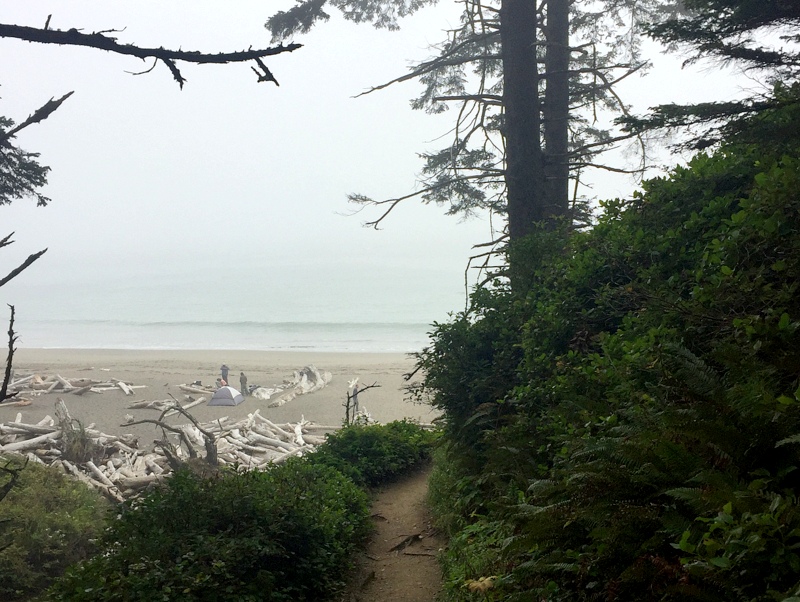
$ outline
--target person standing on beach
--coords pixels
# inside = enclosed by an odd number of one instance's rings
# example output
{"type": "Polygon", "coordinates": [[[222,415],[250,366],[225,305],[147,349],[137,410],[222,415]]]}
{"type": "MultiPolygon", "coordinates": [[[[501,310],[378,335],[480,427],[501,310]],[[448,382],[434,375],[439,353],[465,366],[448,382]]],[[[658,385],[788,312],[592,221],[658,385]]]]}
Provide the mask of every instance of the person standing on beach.
{"type": "Polygon", "coordinates": [[[221,377],[224,382],[224,386],[228,384],[228,379],[229,367],[225,364],[223,364],[220,369],[221,371],[221,377]]]}
{"type": "Polygon", "coordinates": [[[242,372],[240,372],[240,377],[239,377],[241,388],[241,392],[245,397],[248,396],[247,382],[247,378],[245,374],[242,372]]]}

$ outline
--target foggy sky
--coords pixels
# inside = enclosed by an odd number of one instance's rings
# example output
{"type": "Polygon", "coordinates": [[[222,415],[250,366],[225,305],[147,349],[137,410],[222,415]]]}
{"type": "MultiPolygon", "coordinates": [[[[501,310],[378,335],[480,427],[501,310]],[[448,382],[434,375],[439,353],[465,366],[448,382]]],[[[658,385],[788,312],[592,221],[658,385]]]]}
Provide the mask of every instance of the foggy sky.
{"type": "MultiPolygon", "coordinates": [[[[192,273],[210,282],[228,279],[286,277],[286,265],[301,279],[321,268],[348,278],[373,278],[378,286],[396,286],[400,296],[415,273],[425,273],[424,286],[441,286],[457,299],[463,290],[463,273],[472,245],[490,239],[490,223],[486,215],[461,223],[438,208],[409,201],[399,207],[379,232],[360,226],[375,211],[353,216],[345,194],[357,191],[381,199],[417,190],[418,152],[443,147],[455,112],[434,116],[411,110],[408,102],[421,88],[413,82],[354,99],[356,94],[405,72],[410,61],[430,57],[429,45],[442,40],[442,30],[457,23],[459,7],[446,3],[404,21],[401,32],[379,31],[336,18],[297,40],[304,48],[265,60],[281,85],[258,83],[248,64],[205,66],[179,65],[188,82],[181,91],[163,64],[141,76],[127,74],[149,68],[151,63],[93,50],[1,40],[0,113],[19,121],[52,97],[76,91],[52,117],[19,133],[17,143],[26,150],[41,152],[41,161],[52,168],[45,193],[54,200],[48,208],[37,208],[27,199],[2,208],[2,235],[16,230],[15,243],[0,256],[4,274],[31,252],[48,247],[48,253],[4,291],[4,303],[25,295],[25,280],[58,284],[61,295],[79,295],[81,278],[129,283],[155,276],[192,273]]],[[[1,22],[41,26],[52,13],[51,28],[94,30],[120,29],[119,42],[216,52],[271,45],[264,21],[290,2],[84,2],[28,1],[0,5],[1,22]]],[[[677,69],[677,61],[654,56],[659,64],[648,77],[628,83],[628,98],[639,112],[658,102],[719,98],[725,86],[735,95],[736,86],[709,71],[694,79],[677,69]]],[[[628,194],[632,181],[598,177],[592,194],[600,197],[628,194]]]]}

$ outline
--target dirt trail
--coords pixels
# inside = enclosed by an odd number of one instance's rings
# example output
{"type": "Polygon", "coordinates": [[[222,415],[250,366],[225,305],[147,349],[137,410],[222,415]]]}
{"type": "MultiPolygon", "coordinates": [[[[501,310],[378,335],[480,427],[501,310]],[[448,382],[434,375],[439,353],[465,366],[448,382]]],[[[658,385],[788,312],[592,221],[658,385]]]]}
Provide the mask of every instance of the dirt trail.
{"type": "Polygon", "coordinates": [[[430,468],[425,468],[379,490],[372,505],[372,515],[376,530],[369,544],[359,573],[353,584],[348,600],[352,602],[432,602],[441,588],[441,572],[435,556],[445,545],[445,539],[433,528],[426,503],[427,483],[430,468]]]}

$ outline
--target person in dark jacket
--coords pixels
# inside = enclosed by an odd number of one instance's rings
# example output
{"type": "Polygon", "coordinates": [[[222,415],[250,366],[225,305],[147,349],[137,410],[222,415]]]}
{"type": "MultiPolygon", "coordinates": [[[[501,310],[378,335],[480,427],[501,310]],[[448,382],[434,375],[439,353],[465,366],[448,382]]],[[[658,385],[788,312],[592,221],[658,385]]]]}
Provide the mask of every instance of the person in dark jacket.
{"type": "Polygon", "coordinates": [[[229,367],[225,364],[223,364],[220,369],[221,371],[221,377],[223,381],[225,381],[226,386],[228,383],[228,379],[229,367]]]}

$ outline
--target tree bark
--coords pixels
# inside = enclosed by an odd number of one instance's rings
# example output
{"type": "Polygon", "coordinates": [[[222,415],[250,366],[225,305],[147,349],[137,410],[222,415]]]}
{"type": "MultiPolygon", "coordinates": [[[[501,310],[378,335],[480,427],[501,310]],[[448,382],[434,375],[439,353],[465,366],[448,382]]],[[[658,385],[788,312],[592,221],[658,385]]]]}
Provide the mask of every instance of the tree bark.
{"type": "Polygon", "coordinates": [[[532,232],[534,224],[549,217],[546,210],[546,193],[540,132],[540,110],[536,48],[537,17],[535,0],[503,0],[501,4],[500,34],[503,60],[503,102],[505,110],[503,128],[506,144],[506,160],[505,179],[507,190],[508,229],[511,240],[519,239],[532,232]]]}
{"type": "Polygon", "coordinates": [[[567,214],[569,205],[569,165],[568,156],[570,95],[569,94],[569,65],[570,57],[569,34],[569,0],[547,0],[547,18],[545,31],[546,43],[545,73],[546,85],[543,119],[545,146],[544,168],[547,187],[545,217],[561,216],[567,214]]]}

